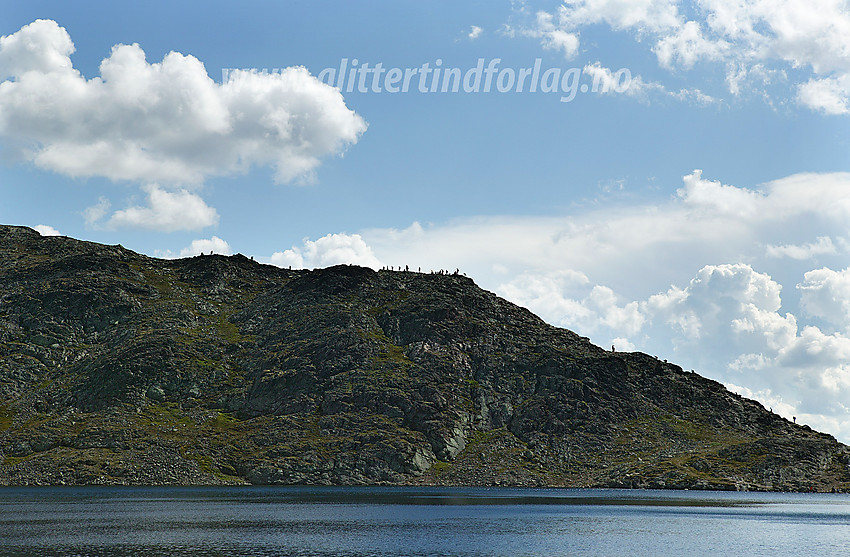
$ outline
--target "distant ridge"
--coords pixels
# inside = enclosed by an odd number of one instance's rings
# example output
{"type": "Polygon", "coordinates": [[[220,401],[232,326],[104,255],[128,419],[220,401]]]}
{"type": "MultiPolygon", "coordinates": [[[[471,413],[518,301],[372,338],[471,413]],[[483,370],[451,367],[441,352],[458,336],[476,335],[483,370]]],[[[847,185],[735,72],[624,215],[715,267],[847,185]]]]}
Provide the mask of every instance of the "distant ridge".
{"type": "Polygon", "coordinates": [[[548,325],[528,311],[483,290],[466,277],[338,266],[314,271],[278,269],[238,255],[159,260],[123,248],[41,235],[25,227],[0,226],[0,484],[389,484],[654,487],[669,488],[830,491],[850,489],[850,450],[832,437],[792,423],[714,382],[642,353],[609,353],[570,331],[548,325]]]}

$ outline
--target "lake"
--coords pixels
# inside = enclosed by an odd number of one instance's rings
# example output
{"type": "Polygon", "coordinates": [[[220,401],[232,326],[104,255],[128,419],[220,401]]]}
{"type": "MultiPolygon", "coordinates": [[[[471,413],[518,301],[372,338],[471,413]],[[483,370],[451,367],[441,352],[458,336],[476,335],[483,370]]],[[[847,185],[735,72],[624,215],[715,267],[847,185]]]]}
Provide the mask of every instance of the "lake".
{"type": "Polygon", "coordinates": [[[227,556],[233,555],[350,556],[540,556],[569,555],[653,556],[712,555],[846,555],[850,550],[850,495],[673,491],[471,488],[145,487],[52,487],[48,488],[0,488],[0,555],[42,555],[117,556],[128,555],[227,556]]]}

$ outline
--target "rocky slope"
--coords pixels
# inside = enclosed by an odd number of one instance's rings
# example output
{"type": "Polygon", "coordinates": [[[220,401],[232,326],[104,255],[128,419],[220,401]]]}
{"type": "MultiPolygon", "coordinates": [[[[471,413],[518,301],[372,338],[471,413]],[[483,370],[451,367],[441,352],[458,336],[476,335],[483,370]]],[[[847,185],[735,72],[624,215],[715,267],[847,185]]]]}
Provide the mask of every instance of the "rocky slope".
{"type": "Polygon", "coordinates": [[[698,375],[642,353],[609,353],[570,331],[549,326],[533,314],[481,289],[464,276],[379,271],[347,266],[297,272],[261,265],[241,255],[168,260],[151,259],[122,248],[41,235],[27,228],[0,226],[0,484],[390,484],[663,487],[733,489],[829,490],[850,488],[850,451],[832,437],[792,423],[698,375]]]}

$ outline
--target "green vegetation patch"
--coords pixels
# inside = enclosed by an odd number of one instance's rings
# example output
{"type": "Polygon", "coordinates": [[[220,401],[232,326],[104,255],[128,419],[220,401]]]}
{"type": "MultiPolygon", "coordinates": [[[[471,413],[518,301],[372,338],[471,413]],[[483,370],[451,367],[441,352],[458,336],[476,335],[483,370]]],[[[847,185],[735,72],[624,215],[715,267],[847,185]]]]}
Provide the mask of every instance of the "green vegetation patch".
{"type": "Polygon", "coordinates": [[[177,437],[183,437],[190,431],[194,431],[197,427],[195,423],[189,418],[181,414],[177,404],[169,402],[164,402],[160,404],[147,406],[139,416],[143,430],[150,434],[162,436],[170,438],[177,437]]]}
{"type": "Polygon", "coordinates": [[[11,407],[7,405],[0,405],[0,432],[6,431],[12,426],[14,419],[15,415],[15,411],[11,407]]]}
{"type": "Polygon", "coordinates": [[[451,463],[437,460],[430,469],[434,476],[438,479],[445,474],[450,471],[452,467],[451,463]]]}
{"type": "Polygon", "coordinates": [[[207,427],[219,432],[229,432],[235,427],[238,421],[232,414],[222,412],[218,412],[216,416],[209,420],[204,425],[207,427]]]}
{"type": "Polygon", "coordinates": [[[403,348],[394,344],[390,338],[386,336],[382,330],[378,329],[371,329],[362,333],[363,337],[368,340],[375,341],[378,345],[379,351],[378,355],[372,358],[372,362],[377,369],[395,369],[401,371],[406,371],[416,365],[405,354],[403,348]]]}
{"type": "Polygon", "coordinates": [[[211,475],[221,482],[241,484],[245,483],[243,479],[223,472],[217,467],[213,458],[207,455],[202,455],[188,452],[183,448],[181,448],[181,454],[184,459],[189,460],[193,460],[198,463],[199,468],[203,473],[211,475]]]}
{"type": "Polygon", "coordinates": [[[253,337],[246,336],[241,334],[237,326],[229,320],[228,315],[221,311],[219,314],[215,316],[215,326],[220,338],[231,344],[236,344],[247,341],[250,342],[254,340],[253,337]]]}
{"type": "Polygon", "coordinates": [[[3,465],[7,467],[12,467],[16,465],[31,459],[37,455],[32,454],[27,456],[21,457],[5,456],[4,458],[3,465]]]}
{"type": "MultiPolygon", "coordinates": [[[[387,313],[398,308],[410,298],[410,292],[403,290],[394,291],[390,290],[386,290],[381,293],[384,299],[381,304],[373,306],[367,309],[366,313],[372,317],[376,317],[382,314],[387,313]]],[[[351,301],[355,303],[361,301],[357,298],[352,296],[351,301]]]]}

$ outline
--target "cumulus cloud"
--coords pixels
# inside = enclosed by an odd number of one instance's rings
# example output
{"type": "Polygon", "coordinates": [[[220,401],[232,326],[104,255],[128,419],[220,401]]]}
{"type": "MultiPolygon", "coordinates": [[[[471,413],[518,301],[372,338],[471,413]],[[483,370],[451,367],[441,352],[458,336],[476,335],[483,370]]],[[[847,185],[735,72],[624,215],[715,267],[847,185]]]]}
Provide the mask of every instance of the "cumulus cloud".
{"type": "Polygon", "coordinates": [[[709,342],[723,346],[734,347],[737,354],[762,353],[766,351],[777,351],[792,340],[796,332],[796,320],[793,315],[787,314],[783,316],[778,313],[781,306],[781,285],[764,273],[757,272],[748,264],[736,264],[710,265],[703,267],[685,288],[671,288],[668,292],[651,296],[641,307],[648,320],[661,320],[675,331],[674,341],[680,346],[709,342]]]}
{"type": "Polygon", "coordinates": [[[270,259],[271,263],[280,267],[307,268],[319,268],[342,264],[350,264],[370,267],[376,270],[382,266],[372,250],[359,234],[342,234],[329,234],[314,241],[305,238],[302,246],[298,247],[294,246],[290,249],[280,252],[275,252],[270,259]]]}
{"type": "Polygon", "coordinates": [[[224,240],[216,236],[206,239],[199,239],[191,241],[191,245],[181,250],[179,256],[182,257],[190,257],[202,254],[213,253],[223,255],[232,255],[232,250],[229,244],[224,240]]]}
{"type": "Polygon", "coordinates": [[[62,234],[56,229],[48,225],[39,224],[33,227],[41,236],[61,236],[62,234]]]}
{"type": "Polygon", "coordinates": [[[704,266],[685,287],[671,286],[667,291],[653,295],[644,300],[624,300],[610,287],[591,283],[586,276],[575,271],[564,271],[553,273],[526,273],[499,287],[498,291],[506,297],[531,309],[551,322],[592,335],[605,332],[621,341],[638,338],[650,325],[659,325],[665,329],[664,338],[672,338],[677,348],[711,342],[737,348],[735,354],[750,354],[769,350],[775,352],[792,340],[796,331],[796,320],[792,315],[779,316],[781,286],[766,274],[757,272],[745,263],[704,266]]]}
{"type": "MultiPolygon", "coordinates": [[[[148,206],[134,206],[114,212],[105,224],[109,228],[117,228],[126,227],[152,229],[168,232],[183,230],[195,230],[218,224],[219,216],[215,209],[207,205],[202,198],[195,194],[186,190],[171,192],[162,189],[157,186],[146,186],[148,206]]],[[[93,217],[104,213],[103,206],[99,205],[89,209],[89,216],[93,217]]]]}
{"type": "MultiPolygon", "coordinates": [[[[100,75],[87,80],[73,65],[70,57],[76,48],[66,30],[51,20],[36,20],[11,35],[0,37],[0,139],[6,155],[70,177],[105,177],[114,181],[131,181],[145,186],[150,206],[118,210],[105,222],[107,227],[131,226],[168,231],[199,229],[216,223],[219,215],[196,194],[185,189],[202,184],[206,177],[244,172],[255,166],[271,166],[278,182],[310,181],[322,158],[343,153],[367,129],[365,121],[346,106],[339,91],[320,82],[303,67],[290,67],[272,75],[236,70],[220,85],[210,78],[202,62],[192,56],[170,51],[160,62],[149,63],[140,45],[116,45],[100,65],[100,75]]],[[[109,211],[109,201],[103,198],[83,213],[87,226],[98,226],[109,211]]]]}
{"type": "Polygon", "coordinates": [[[837,77],[813,78],[800,85],[797,92],[797,98],[800,103],[827,114],[834,115],[847,114],[850,110],[850,74],[843,74],[837,77]]]}
{"type": "Polygon", "coordinates": [[[290,67],[275,75],[234,70],[226,82],[218,85],[209,77],[202,62],[192,56],[170,51],[160,62],[149,63],[140,45],[116,45],[100,65],[100,76],[86,79],[72,65],[73,42],[65,29],[52,20],[37,20],[11,35],[0,38],[0,139],[21,157],[42,168],[75,177],[103,176],[110,179],[165,184],[198,184],[208,176],[242,172],[253,166],[271,165],[279,182],[308,177],[323,157],[341,153],[347,145],[355,143],[367,127],[362,118],[347,108],[339,91],[320,82],[303,67],[290,67]]]}
{"type": "Polygon", "coordinates": [[[482,28],[478,26],[472,25],[469,32],[467,36],[470,40],[474,40],[481,36],[483,32],[482,28]]]}
{"type": "Polygon", "coordinates": [[[189,246],[182,248],[177,254],[171,250],[156,250],[155,255],[162,258],[169,259],[192,257],[211,253],[228,256],[232,254],[232,249],[228,242],[215,235],[208,239],[199,239],[193,240],[189,246]]]}
{"type": "Polygon", "coordinates": [[[828,268],[821,268],[805,273],[803,281],[797,286],[802,292],[801,306],[808,315],[822,318],[832,324],[850,332],[850,267],[838,272],[828,268]]]}
{"type": "MultiPolygon", "coordinates": [[[[589,279],[578,271],[566,270],[547,274],[525,273],[498,288],[498,292],[505,297],[530,309],[548,321],[590,335],[603,329],[621,331],[625,335],[633,335],[640,331],[645,319],[635,301],[619,305],[621,301],[611,288],[600,285],[591,285],[589,279]]],[[[624,338],[619,338],[620,345],[624,346],[629,342],[624,338]]]]}
{"type": "Polygon", "coordinates": [[[677,190],[678,195],[686,205],[696,208],[715,212],[736,217],[752,217],[759,208],[762,195],[757,192],[747,189],[723,184],[718,181],[706,180],[702,178],[702,170],[697,169],[691,174],[684,177],[684,187],[677,190]]]}
{"type": "Polygon", "coordinates": [[[589,289],[589,279],[581,272],[569,270],[546,273],[524,273],[498,288],[499,293],[505,297],[528,308],[548,321],[565,327],[588,332],[594,330],[598,321],[598,315],[583,303],[584,291],[589,289]]]}
{"type": "Polygon", "coordinates": [[[18,76],[31,72],[38,74],[45,74],[60,70],[71,70],[72,66],[69,57],[75,50],[73,43],[67,33],[54,22],[49,20],[37,20],[11,35],[0,37],[0,79],[18,76]]]}
{"type": "Polygon", "coordinates": [[[540,11],[522,35],[538,38],[544,48],[554,48],[558,43],[553,37],[569,38],[569,47],[564,49],[569,58],[579,52],[581,31],[591,25],[605,24],[613,30],[632,34],[640,45],[646,44],[656,56],[659,66],[672,71],[688,70],[701,63],[717,63],[726,68],[728,91],[737,97],[746,88],[765,96],[770,84],[787,78],[786,70],[795,70],[798,82],[773,89],[774,94],[785,94],[790,89],[795,100],[803,106],[829,114],[845,114],[850,112],[850,50],[846,38],[850,33],[850,10],[845,2],[818,0],[807,2],[780,0],[750,0],[739,2],[724,0],[703,0],[687,3],[674,0],[565,0],[555,11],[540,11]]]}

